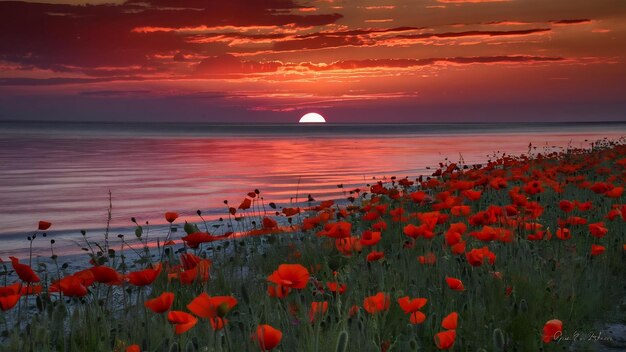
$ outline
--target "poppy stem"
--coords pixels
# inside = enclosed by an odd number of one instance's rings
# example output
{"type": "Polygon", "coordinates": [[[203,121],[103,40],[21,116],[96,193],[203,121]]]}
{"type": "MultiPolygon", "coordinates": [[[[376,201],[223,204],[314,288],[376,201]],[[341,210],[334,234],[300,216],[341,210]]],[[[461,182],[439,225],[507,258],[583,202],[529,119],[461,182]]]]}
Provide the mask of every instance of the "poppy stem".
{"type": "MultiPolygon", "coordinates": [[[[171,223],[168,227],[168,232],[165,239],[164,244],[167,243],[169,240],[172,232],[171,223]]],[[[164,245],[162,250],[161,251],[160,260],[162,263],[165,252],[165,250],[166,246],[164,245]]],[[[206,224],[205,225],[206,227],[206,224]]]]}
{"type": "Polygon", "coordinates": [[[104,245],[105,253],[108,253],[109,245],[108,240],[110,228],[110,224],[112,219],[112,193],[110,189],[108,191],[109,204],[107,208],[107,219],[105,232],[104,237],[104,245]]]}

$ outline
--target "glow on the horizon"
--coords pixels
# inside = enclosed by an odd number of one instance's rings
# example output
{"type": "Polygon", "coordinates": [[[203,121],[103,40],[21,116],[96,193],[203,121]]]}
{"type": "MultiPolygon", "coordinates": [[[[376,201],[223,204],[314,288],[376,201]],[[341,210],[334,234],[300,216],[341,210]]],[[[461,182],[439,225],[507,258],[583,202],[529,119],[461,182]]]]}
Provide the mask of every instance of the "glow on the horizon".
{"type": "Polygon", "coordinates": [[[299,123],[324,123],[326,122],[325,118],[321,115],[317,113],[308,113],[304,115],[300,118],[299,123]]]}

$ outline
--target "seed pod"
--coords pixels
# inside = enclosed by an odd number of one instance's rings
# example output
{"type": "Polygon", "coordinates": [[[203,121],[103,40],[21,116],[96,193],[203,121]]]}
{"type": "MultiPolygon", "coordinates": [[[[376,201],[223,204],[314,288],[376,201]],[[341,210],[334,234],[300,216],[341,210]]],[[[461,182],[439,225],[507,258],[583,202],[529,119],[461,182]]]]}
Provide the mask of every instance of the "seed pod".
{"type": "Polygon", "coordinates": [[[175,342],[170,345],[169,352],[179,352],[179,347],[177,342],[175,342]]]}
{"type": "Polygon", "coordinates": [[[195,352],[196,350],[196,349],[192,341],[188,341],[185,348],[185,352],[195,352]]]}
{"type": "Polygon", "coordinates": [[[242,285],[241,290],[242,300],[247,304],[245,305],[250,305],[250,300],[248,292],[245,285],[242,285]]]}
{"type": "Polygon", "coordinates": [[[528,305],[526,300],[524,299],[522,299],[520,300],[519,309],[521,313],[525,313],[528,312],[528,305]]]}
{"type": "Polygon", "coordinates": [[[342,330],[344,331],[341,331],[338,337],[336,348],[336,352],[345,352],[347,348],[348,340],[348,333],[346,330],[342,330]]]}
{"type": "Polygon", "coordinates": [[[498,328],[496,328],[495,330],[494,328],[492,339],[493,337],[493,343],[494,351],[504,351],[505,340],[504,337],[502,330],[498,328]]]}
{"type": "Polygon", "coordinates": [[[409,346],[412,352],[413,351],[418,351],[418,348],[419,346],[417,342],[413,337],[410,341],[409,339],[409,346]]]}

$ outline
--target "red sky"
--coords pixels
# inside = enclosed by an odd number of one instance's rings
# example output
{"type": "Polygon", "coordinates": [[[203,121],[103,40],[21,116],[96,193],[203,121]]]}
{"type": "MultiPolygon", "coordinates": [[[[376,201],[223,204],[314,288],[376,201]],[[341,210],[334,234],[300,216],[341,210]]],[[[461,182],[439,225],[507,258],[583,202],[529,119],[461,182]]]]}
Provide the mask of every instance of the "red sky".
{"type": "Polygon", "coordinates": [[[216,1],[184,0],[132,0],[124,2],[57,0],[45,3],[0,1],[0,120],[68,120],[246,122],[294,122],[307,111],[321,112],[332,122],[531,121],[584,120],[626,120],[626,2],[622,0],[421,0],[340,1],[240,0],[216,1]]]}

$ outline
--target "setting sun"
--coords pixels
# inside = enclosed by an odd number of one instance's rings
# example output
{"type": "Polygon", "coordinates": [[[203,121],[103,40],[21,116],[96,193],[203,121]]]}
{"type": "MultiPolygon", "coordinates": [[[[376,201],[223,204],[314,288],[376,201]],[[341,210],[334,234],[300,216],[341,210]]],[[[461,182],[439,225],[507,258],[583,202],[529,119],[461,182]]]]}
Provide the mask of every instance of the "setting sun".
{"type": "Polygon", "coordinates": [[[317,113],[307,113],[300,118],[299,123],[324,123],[326,122],[325,118],[321,115],[317,113]]]}

